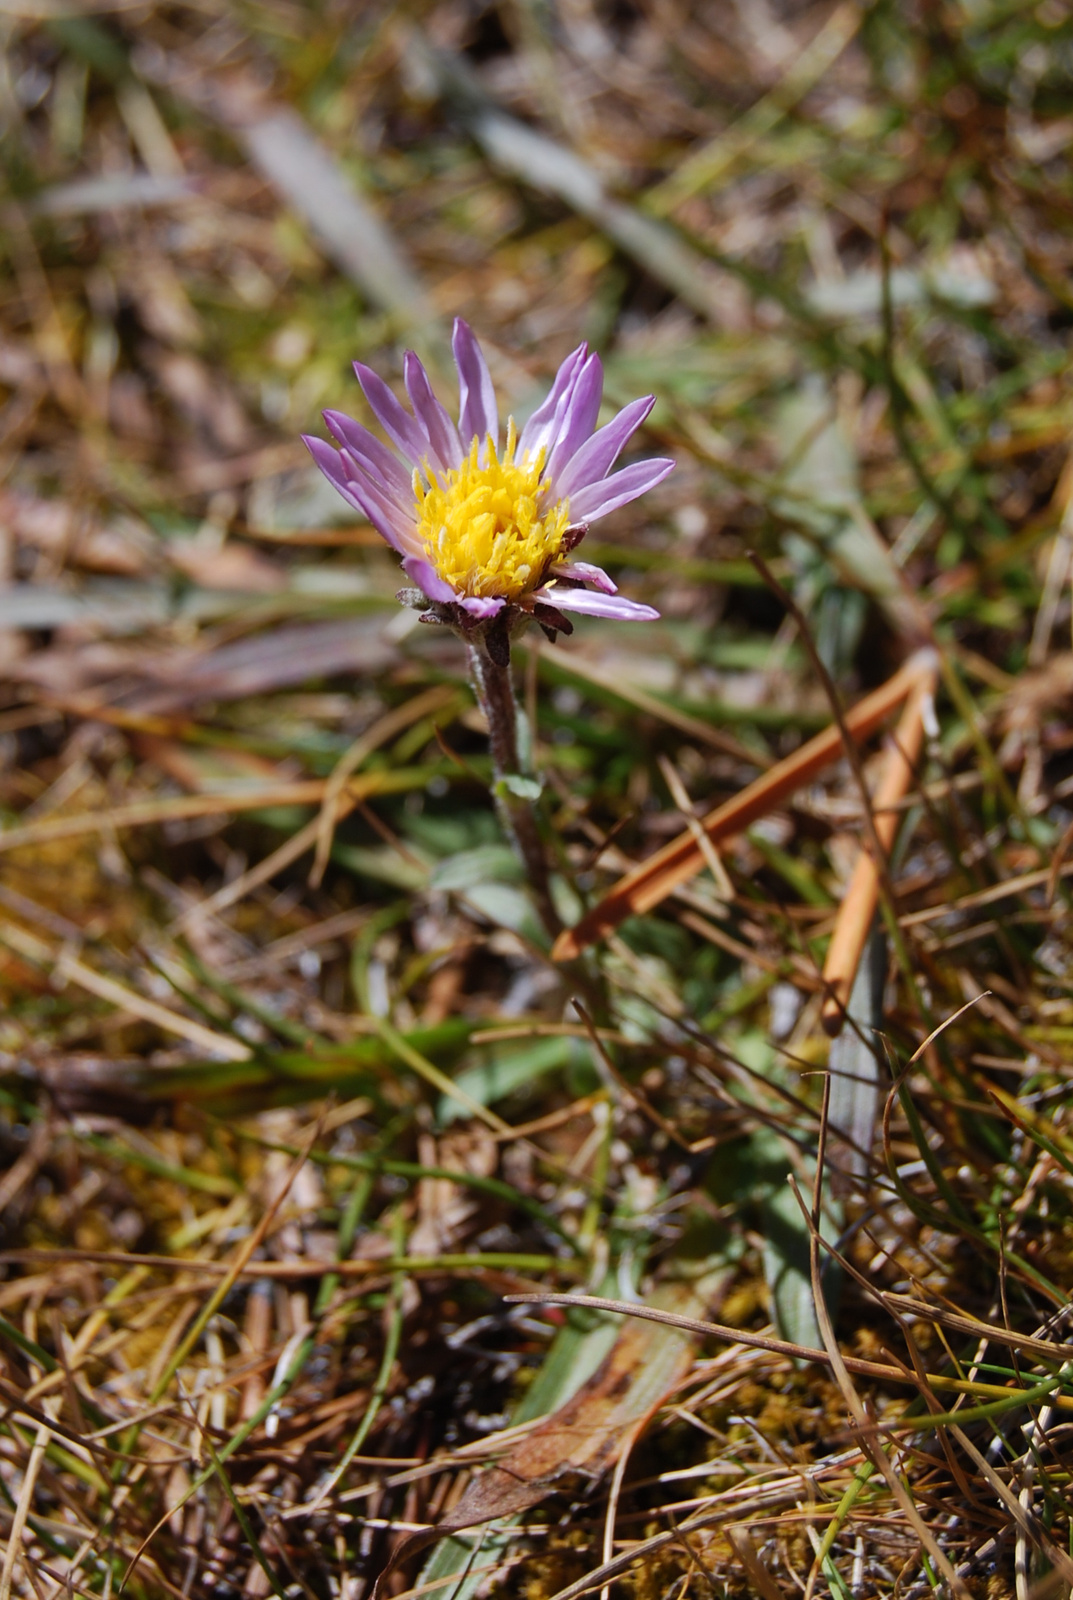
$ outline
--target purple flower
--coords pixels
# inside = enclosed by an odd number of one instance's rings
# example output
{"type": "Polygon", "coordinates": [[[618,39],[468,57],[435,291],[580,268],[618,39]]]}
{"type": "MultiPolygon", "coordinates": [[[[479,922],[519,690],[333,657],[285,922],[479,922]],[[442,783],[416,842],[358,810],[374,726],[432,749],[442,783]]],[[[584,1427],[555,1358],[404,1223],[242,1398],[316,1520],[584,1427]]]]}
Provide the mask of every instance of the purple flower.
{"type": "Polygon", "coordinates": [[[594,431],[602,396],[603,372],[599,358],[582,343],[561,365],[549,393],[518,435],[512,417],[501,440],[495,392],[485,360],[470,327],[459,318],[454,325],[453,348],[459,376],[460,412],[457,426],[435,396],[424,367],[413,352],[405,356],[404,377],[412,414],[369,367],[354,363],[364,396],[398,454],[342,412],[327,411],[324,419],[339,448],[314,437],[305,440],[318,466],[350,504],[363,513],[401,557],[407,575],[441,619],[469,629],[507,611],[531,613],[549,632],[570,629],[563,610],[636,621],[655,618],[657,611],[617,595],[615,584],[600,567],[567,559],[594,521],[654,488],[672,469],[674,461],[654,458],[611,471],[625,444],[651,411],[653,396],[631,402],[605,427],[594,431]]]}

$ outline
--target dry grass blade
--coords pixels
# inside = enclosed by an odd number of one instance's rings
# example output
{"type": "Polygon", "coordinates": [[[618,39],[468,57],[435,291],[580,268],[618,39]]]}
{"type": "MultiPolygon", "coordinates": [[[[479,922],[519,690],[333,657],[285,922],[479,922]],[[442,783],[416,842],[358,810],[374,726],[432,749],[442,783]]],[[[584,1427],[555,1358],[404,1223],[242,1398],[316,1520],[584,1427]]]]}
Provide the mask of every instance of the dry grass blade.
{"type": "Polygon", "coordinates": [[[357,190],[336,159],[292,106],[273,104],[252,75],[233,74],[215,80],[183,72],[182,67],[155,49],[142,50],[140,64],[143,72],[192,101],[199,109],[214,117],[243,143],[251,163],[307,224],[327,255],[377,306],[397,317],[403,325],[419,329],[431,326],[435,316],[422,282],[386,224],[357,190]]]}
{"type": "Polygon", "coordinates": [[[755,1591],[766,1600],[786,1600],[786,1593],[775,1581],[768,1567],[758,1555],[747,1526],[743,1525],[733,1525],[728,1528],[727,1535],[733,1549],[755,1591]]]}
{"type": "Polygon", "coordinates": [[[316,817],[299,829],[266,858],[205,900],[193,903],[175,920],[176,932],[196,921],[213,917],[237,903],[256,889],[267,883],[312,848],[318,847],[327,836],[329,852],[332,830],[351,813],[359,801],[342,793],[345,781],[335,785],[331,797],[326,791],[323,804],[316,817]]]}
{"type": "Polygon", "coordinates": [[[990,991],[985,991],[979,995],[973,997],[933,1029],[925,1039],[919,1044],[907,1063],[910,1066],[923,1056],[933,1042],[939,1037],[965,1013],[988,997],[990,991]]]}
{"type": "Polygon", "coordinates": [[[961,1427],[951,1427],[952,1435],[974,1463],[982,1478],[987,1482],[1031,1544],[1041,1549],[1063,1582],[1068,1585],[1073,1583],[1073,1558],[1054,1544],[1037,1518],[1027,1513],[1009,1487],[982,1454],[961,1427]]]}
{"type": "Polygon", "coordinates": [[[821,79],[853,39],[861,25],[861,16],[855,4],[837,5],[779,82],[751,107],[743,119],[686,158],[671,177],[647,191],[645,198],[646,209],[665,216],[702,190],[716,185],[734,163],[741,159],[821,79]]]}
{"type": "Polygon", "coordinates": [[[21,1558],[24,1563],[27,1558],[23,1548],[23,1538],[33,1503],[35,1488],[48,1446],[52,1438],[52,1430],[42,1423],[37,1430],[23,1477],[19,1498],[11,1523],[0,1579],[0,1600],[11,1600],[12,1588],[16,1567],[21,1558]]]}
{"type": "MultiPolygon", "coordinates": [[[[131,802],[110,810],[48,818],[0,831],[0,852],[93,834],[158,825],[163,823],[269,809],[278,806],[315,804],[323,801],[330,780],[312,779],[295,782],[245,787],[226,792],[200,794],[131,802]]],[[[356,800],[365,799],[392,786],[393,775],[377,773],[347,780],[346,795],[356,800]]]]}
{"type": "Polygon", "coordinates": [[[645,714],[651,716],[702,743],[724,752],[747,764],[763,768],[771,765],[762,752],[745,745],[721,729],[679,710],[595,663],[555,645],[541,645],[540,656],[572,677],[600,686],[645,714]]]}
{"type": "Polygon", "coordinates": [[[485,95],[464,64],[445,51],[431,48],[424,37],[413,37],[409,46],[444,96],[466,120],[474,138],[495,168],[544,194],[554,196],[588,220],[657,281],[669,288],[685,305],[717,326],[725,324],[727,312],[725,297],[702,254],[667,225],[606,192],[598,172],[570,148],[504,113],[485,95]]]}
{"type": "Polygon", "coordinates": [[[673,799],[684,819],[709,871],[720,896],[726,903],[734,899],[733,886],[712,841],[695,815],[690,799],[679,775],[670,760],[662,755],[659,759],[659,767],[673,799]]]}
{"type": "Polygon", "coordinates": [[[86,964],[63,952],[57,959],[53,970],[59,980],[72,982],[130,1015],[140,1017],[170,1033],[185,1039],[199,1049],[226,1060],[237,1061],[248,1060],[252,1052],[239,1041],[209,1029],[166,1008],[140,995],[114,980],[89,968],[86,964]]]}
{"type": "MultiPolygon", "coordinates": [[[[691,1534],[721,1524],[730,1525],[740,1520],[742,1509],[740,1492],[710,1496],[710,1508],[682,1520],[675,1529],[640,1540],[582,1578],[555,1592],[550,1600],[575,1600],[600,1588],[632,1567],[691,1534]]],[[[755,1489],[750,1495],[750,1510],[757,1516],[794,1505],[799,1501],[802,1490],[802,1475],[796,1474],[775,1485],[755,1489]]]]}
{"type": "MultiPolygon", "coordinates": [[[[601,1296],[547,1293],[507,1296],[509,1303],[541,1303],[566,1307],[575,1306],[658,1322],[690,1332],[789,1357],[828,1364],[831,1360],[829,1352],[804,1346],[797,1343],[663,1310],[646,1304],[625,1302],[601,1296]]],[[[852,1369],[863,1374],[885,1378],[902,1377],[902,1370],[880,1363],[844,1358],[852,1369]]]]}
{"type": "MultiPolygon", "coordinates": [[[[581,1294],[548,1292],[537,1294],[512,1294],[505,1297],[510,1303],[545,1303],[551,1305],[584,1307],[659,1322],[736,1345],[826,1366],[833,1365],[830,1350],[809,1347],[792,1341],[665,1311],[650,1305],[581,1294]]],[[[922,1318],[991,1339],[1014,1349],[1036,1350],[1041,1343],[957,1317],[938,1309],[906,1301],[922,1318]]],[[[916,1374],[903,1365],[893,1365],[867,1360],[843,1353],[839,1356],[848,1373],[916,1387],[919,1381],[916,1374]]],[[[946,1374],[928,1372],[927,1381],[932,1387],[958,1394],[976,1394],[988,1400],[1016,1401],[1009,1388],[950,1377],[946,1374]]],[[[1053,1403],[1064,1409],[1073,1410],[1073,1395],[1058,1395],[1053,1403]]],[[[1063,1346],[1048,1347],[1047,1359],[1059,1359],[1063,1346]]]]}
{"type": "MultiPolygon", "coordinates": [[[[647,913],[702,868],[705,861],[689,829],[619,881],[577,925],[561,934],[553,949],[554,960],[573,959],[589,945],[611,933],[627,916],[647,913]]],[[[773,809],[839,757],[842,746],[841,732],[835,727],[821,733],[730,800],[699,821],[713,845],[731,838],[773,809]]],[[[851,736],[864,741],[932,670],[933,654],[925,650],[905,664],[881,689],[874,692],[845,714],[845,724],[851,736]]]]}
{"type": "Polygon", "coordinates": [[[0,922],[0,941],[35,965],[50,970],[58,984],[72,983],[132,1016],[137,1017],[189,1042],[199,1050],[224,1060],[243,1061],[251,1057],[252,1051],[238,1040],[217,1032],[138,993],[116,980],[91,968],[65,948],[55,951],[44,941],[11,923],[0,922]]]}
{"type": "MultiPolygon", "coordinates": [[[[278,1212],[315,1144],[320,1132],[319,1126],[315,1126],[307,1140],[305,1149],[295,1157],[270,1205],[265,1209],[259,1222],[236,1252],[221,1280],[200,1310],[174,1350],[170,1354],[149,1395],[150,1406],[163,1399],[183,1363],[196,1345],[218,1309],[238,1280],[246,1265],[261,1246],[278,1212]]],[[[123,1583],[125,1587],[151,1541],[174,1512],[172,1507],[164,1514],[139,1545],[124,1574],[123,1583]]]]}
{"type": "Polygon", "coordinates": [[[813,1298],[818,1326],[834,1375],[855,1425],[854,1430],[862,1448],[886,1481],[896,1502],[920,1539],[922,1548],[940,1571],[954,1594],[965,1600],[971,1600],[971,1591],[956,1571],[876,1435],[874,1425],[850,1376],[849,1366],[837,1342],[820,1270],[820,1217],[821,1187],[826,1156],[827,1117],[830,1098],[830,1082],[825,1081],[815,1180],[811,1211],[807,1207],[793,1176],[789,1180],[809,1229],[810,1261],[813,1298]]]}
{"type": "Polygon", "coordinates": [[[433,686],[380,719],[354,742],[338,761],[328,781],[316,830],[316,846],[314,862],[310,872],[310,884],[317,887],[322,880],[329,858],[334,827],[344,814],[339,809],[349,778],[375,750],[422,719],[446,708],[455,698],[455,691],[448,686],[433,686]]]}

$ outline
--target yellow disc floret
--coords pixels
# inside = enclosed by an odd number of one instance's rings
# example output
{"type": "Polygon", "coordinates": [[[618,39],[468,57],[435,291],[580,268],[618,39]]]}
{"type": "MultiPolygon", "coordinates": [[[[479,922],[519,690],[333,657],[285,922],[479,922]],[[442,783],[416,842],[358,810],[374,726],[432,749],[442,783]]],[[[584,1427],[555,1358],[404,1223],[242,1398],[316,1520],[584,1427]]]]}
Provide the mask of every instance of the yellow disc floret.
{"type": "Polygon", "coordinates": [[[418,530],[436,572],[460,594],[513,601],[539,584],[560,550],[570,520],[566,498],[547,506],[541,504],[540,480],[544,463],[544,451],[515,464],[516,434],[512,418],[501,458],[490,438],[487,442],[487,465],[479,464],[479,439],[473,440],[467,460],[426,485],[416,471],[413,479],[418,530]]]}

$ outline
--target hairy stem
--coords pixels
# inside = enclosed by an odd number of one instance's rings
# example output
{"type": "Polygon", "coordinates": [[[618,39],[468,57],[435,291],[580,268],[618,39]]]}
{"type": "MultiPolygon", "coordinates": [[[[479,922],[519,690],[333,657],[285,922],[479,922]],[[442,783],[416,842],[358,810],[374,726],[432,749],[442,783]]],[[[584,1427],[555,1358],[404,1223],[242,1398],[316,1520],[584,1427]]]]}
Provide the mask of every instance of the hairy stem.
{"type": "Polygon", "coordinates": [[[517,850],[533,894],[538,912],[547,931],[553,938],[562,930],[562,924],[551,899],[546,855],[532,804],[529,800],[512,792],[504,780],[523,774],[518,749],[518,710],[509,666],[495,663],[484,649],[482,641],[466,640],[471,677],[480,707],[487,719],[494,778],[494,794],[501,819],[517,850]]]}

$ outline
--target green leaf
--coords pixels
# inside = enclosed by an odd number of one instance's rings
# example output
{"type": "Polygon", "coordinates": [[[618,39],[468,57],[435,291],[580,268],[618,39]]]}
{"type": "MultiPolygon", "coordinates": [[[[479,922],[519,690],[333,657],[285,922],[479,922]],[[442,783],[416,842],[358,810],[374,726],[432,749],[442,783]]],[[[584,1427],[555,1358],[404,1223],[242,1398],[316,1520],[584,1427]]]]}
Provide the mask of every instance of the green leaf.
{"type": "Polygon", "coordinates": [[[538,800],[542,792],[542,786],[536,779],[513,773],[505,775],[497,781],[494,787],[498,797],[503,798],[507,792],[521,799],[533,802],[538,800]]]}
{"type": "Polygon", "coordinates": [[[506,844],[496,843],[482,845],[452,854],[438,864],[433,871],[429,880],[431,888],[443,891],[471,891],[476,885],[514,883],[520,881],[521,869],[515,854],[506,844]]]}
{"type": "MultiPolygon", "coordinates": [[[[487,1059],[458,1073],[454,1080],[458,1088],[470,1098],[484,1105],[490,1105],[550,1072],[567,1065],[579,1050],[587,1056],[588,1052],[583,1042],[567,1037],[555,1037],[524,1042],[520,1047],[493,1049],[487,1059]]],[[[439,1105],[439,1120],[443,1125],[465,1114],[458,1104],[445,1098],[439,1105]]]]}

